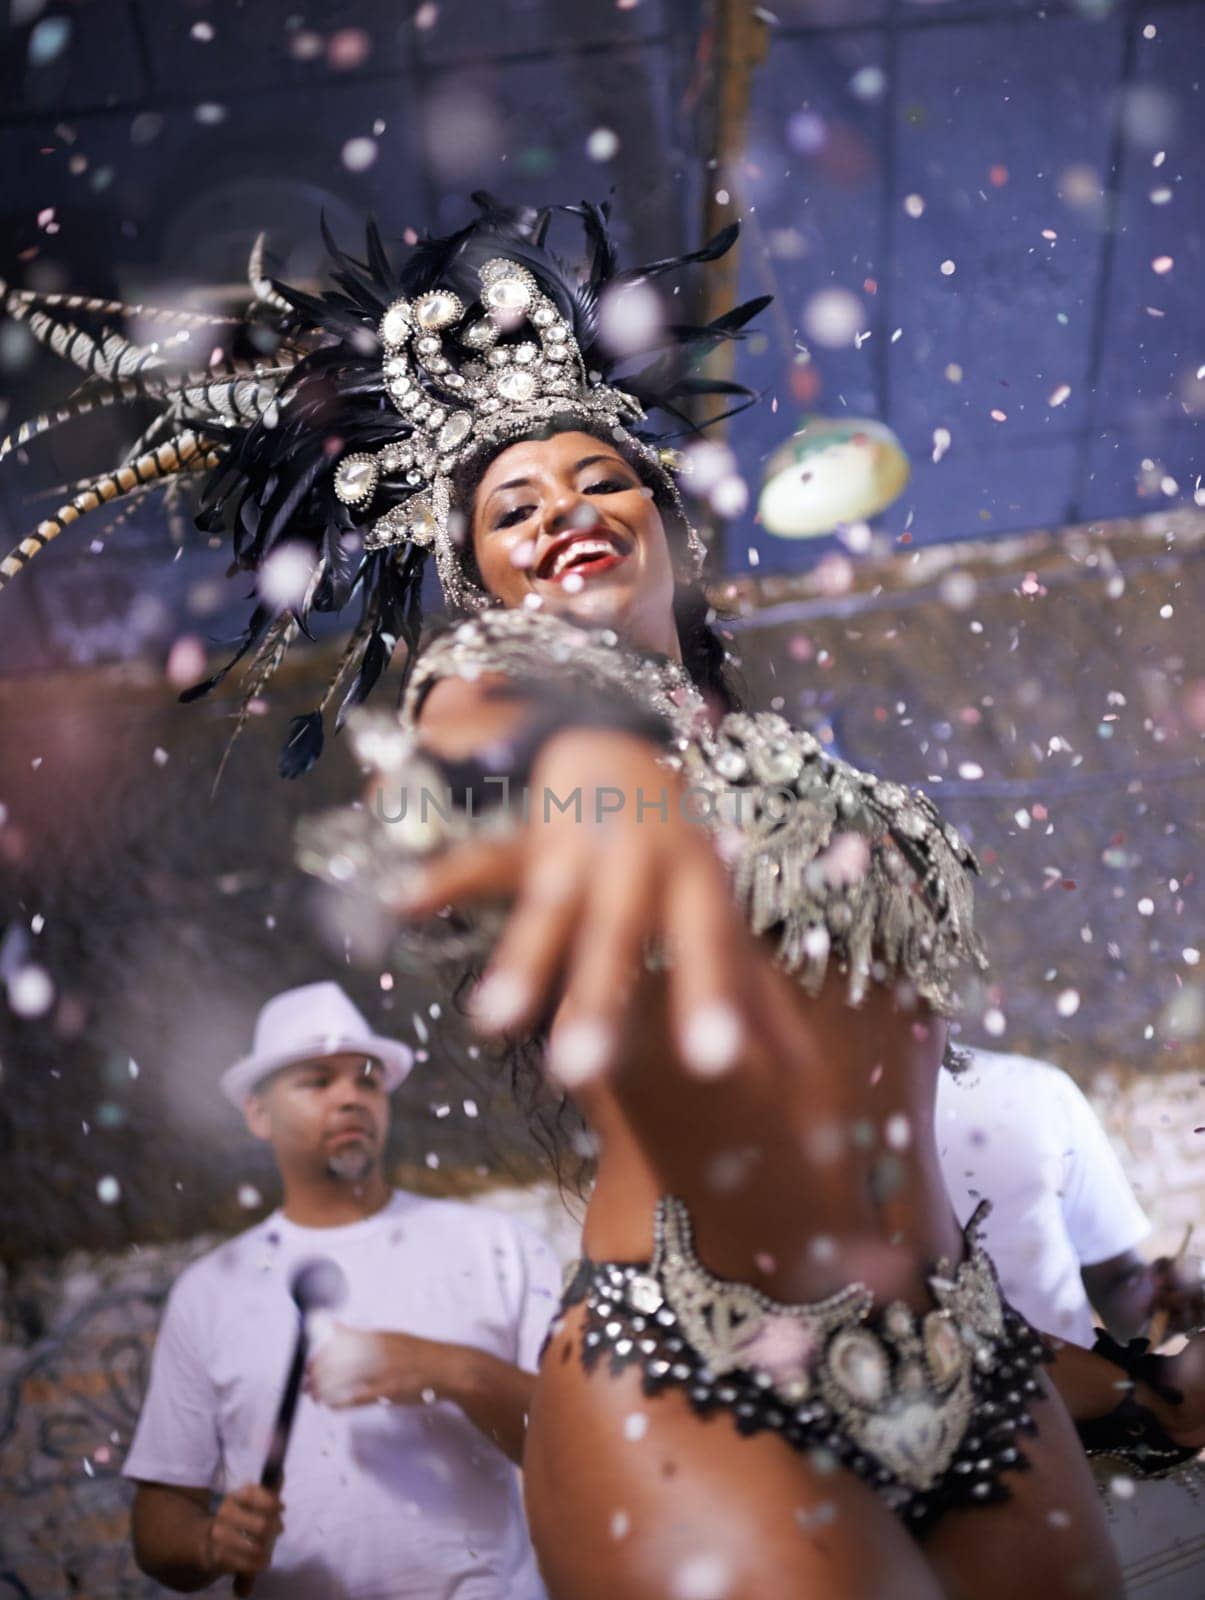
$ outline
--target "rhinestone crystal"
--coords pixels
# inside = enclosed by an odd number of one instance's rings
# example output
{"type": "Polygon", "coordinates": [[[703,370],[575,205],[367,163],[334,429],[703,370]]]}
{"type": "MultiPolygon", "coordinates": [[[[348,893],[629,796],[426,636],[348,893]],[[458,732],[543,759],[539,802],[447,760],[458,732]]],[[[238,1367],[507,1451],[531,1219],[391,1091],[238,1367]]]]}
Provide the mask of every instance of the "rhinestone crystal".
{"type": "Polygon", "coordinates": [[[662,1306],[664,1297],[656,1278],[646,1274],[637,1274],[628,1285],[627,1296],[630,1303],[636,1311],[651,1315],[662,1306]]]}
{"type": "Polygon", "coordinates": [[[458,296],[448,290],[433,290],[420,297],[414,304],[414,316],[418,326],[427,331],[435,331],[448,327],[463,315],[464,307],[458,296]]]}
{"type": "Polygon", "coordinates": [[[453,451],[467,438],[472,428],[472,415],[466,411],[458,411],[452,413],[443,424],[437,438],[437,446],[440,451],[453,451]]]}
{"type": "Polygon", "coordinates": [[[340,464],[335,474],[334,487],[336,496],[344,503],[350,505],[360,505],[370,500],[375,491],[379,474],[378,462],[374,456],[357,454],[345,458],[340,464]]]}
{"type": "Polygon", "coordinates": [[[496,261],[488,263],[482,271],[483,287],[482,300],[489,310],[509,319],[525,312],[534,300],[534,284],[528,273],[513,262],[496,261]]]}
{"type": "Polygon", "coordinates": [[[536,390],[536,380],[534,374],[529,371],[518,369],[512,369],[502,373],[497,380],[497,393],[506,399],[518,402],[522,402],[532,398],[536,390]]]}
{"type": "Polygon", "coordinates": [[[382,342],[388,346],[398,346],[404,343],[411,329],[411,311],[408,302],[404,300],[397,300],[386,311],[379,326],[379,334],[382,342]]]}

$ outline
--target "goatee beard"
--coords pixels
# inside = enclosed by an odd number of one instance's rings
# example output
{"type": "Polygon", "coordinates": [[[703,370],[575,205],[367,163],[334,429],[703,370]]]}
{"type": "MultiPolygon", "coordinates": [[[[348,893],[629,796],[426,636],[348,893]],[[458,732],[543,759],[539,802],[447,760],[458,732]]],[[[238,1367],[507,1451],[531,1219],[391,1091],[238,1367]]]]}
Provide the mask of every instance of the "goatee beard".
{"type": "Polygon", "coordinates": [[[327,1172],[338,1181],[346,1183],[361,1183],[371,1175],[375,1165],[375,1156],[370,1150],[362,1148],[353,1148],[328,1157],[327,1172]]]}

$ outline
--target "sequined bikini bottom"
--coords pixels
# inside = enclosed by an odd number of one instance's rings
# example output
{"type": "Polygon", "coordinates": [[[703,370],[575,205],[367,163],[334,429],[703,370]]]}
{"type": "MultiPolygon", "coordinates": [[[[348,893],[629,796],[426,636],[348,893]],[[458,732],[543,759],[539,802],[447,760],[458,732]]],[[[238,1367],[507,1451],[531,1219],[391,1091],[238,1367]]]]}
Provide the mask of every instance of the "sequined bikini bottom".
{"type": "Polygon", "coordinates": [[[779,1304],[752,1287],[715,1276],[698,1261],[686,1205],[666,1196],[656,1209],[654,1258],[647,1263],[581,1261],[563,1296],[562,1309],[585,1303],[582,1361],[589,1371],[606,1358],[613,1373],[637,1364],[647,1395],[671,1386],[684,1391],[697,1413],[726,1409],[743,1435],[772,1429],[826,1471],[840,1465],[865,1479],[914,1532],[922,1534],[945,1508],[1007,1499],[1002,1473],[1026,1466],[1016,1436],[1034,1430],[1029,1407],[1039,1387],[1035,1372],[1047,1354],[1039,1335],[1002,1297],[993,1266],[979,1239],[986,1201],[964,1229],[964,1259],[955,1268],[942,1259],[928,1278],[935,1306],[920,1314],[899,1301],[876,1309],[871,1289],[856,1282],[822,1302],[792,1306],[779,1304]]]}

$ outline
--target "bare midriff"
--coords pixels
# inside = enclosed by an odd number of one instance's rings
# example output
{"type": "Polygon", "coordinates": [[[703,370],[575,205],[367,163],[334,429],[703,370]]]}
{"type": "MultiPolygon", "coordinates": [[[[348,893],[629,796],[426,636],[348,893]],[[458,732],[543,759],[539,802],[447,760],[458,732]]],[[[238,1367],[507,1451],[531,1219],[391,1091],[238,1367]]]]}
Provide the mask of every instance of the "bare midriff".
{"type": "Polygon", "coordinates": [[[868,1284],[879,1302],[900,1298],[919,1308],[932,1304],[925,1279],[939,1257],[959,1259],[963,1243],[942,1180],[933,1125],[936,1081],[947,1033],[942,1019],[925,1010],[901,1009],[890,986],[874,986],[857,1007],[848,1002],[846,976],[833,969],[817,997],[809,996],[786,974],[778,979],[799,1016],[801,1046],[794,1061],[771,1060],[755,1052],[719,1080],[699,1080],[681,1067],[671,1041],[661,980],[649,978],[619,1072],[578,1099],[600,1145],[597,1181],[584,1222],[583,1249],[594,1260],[644,1260],[651,1253],[653,1214],[660,1195],[675,1194],[690,1208],[700,1260],[718,1275],[746,1282],[785,1304],[819,1300],[856,1280],[868,1284]]]}

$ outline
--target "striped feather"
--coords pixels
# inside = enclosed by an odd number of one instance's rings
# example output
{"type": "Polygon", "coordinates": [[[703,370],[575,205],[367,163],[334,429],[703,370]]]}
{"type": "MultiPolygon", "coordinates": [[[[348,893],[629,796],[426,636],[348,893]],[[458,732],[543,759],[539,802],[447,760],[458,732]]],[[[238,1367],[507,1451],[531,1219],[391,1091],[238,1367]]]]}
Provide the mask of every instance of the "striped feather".
{"type": "Polygon", "coordinates": [[[29,534],[0,562],[0,590],[4,587],[67,527],[102,505],[121,498],[143,485],[158,482],[184,470],[190,470],[199,458],[216,465],[210,442],[189,429],[134,461],[119,467],[115,472],[100,475],[29,534]]]}
{"type": "Polygon", "coordinates": [[[264,232],[259,232],[253,245],[248,266],[248,279],[256,303],[278,312],[288,314],[293,310],[287,300],[274,289],[270,279],[264,271],[264,259],[266,236],[264,232]]]}
{"type": "Polygon", "coordinates": [[[4,296],[5,308],[14,316],[18,315],[17,305],[36,306],[110,316],[120,316],[147,321],[157,321],[180,328],[224,327],[241,325],[244,318],[232,315],[221,315],[145,305],[131,305],[122,302],[78,295],[11,289],[0,278],[0,295],[4,296]]]}
{"type": "Polygon", "coordinates": [[[245,674],[243,694],[235,721],[235,726],[227,743],[217,769],[211,791],[211,798],[216,794],[227,763],[249,717],[251,705],[278,669],[299,631],[296,619],[291,613],[287,612],[277,617],[270,625],[245,674]]]}
{"type": "Polygon", "coordinates": [[[169,406],[216,421],[251,422],[263,415],[277,397],[268,380],[287,374],[291,366],[263,369],[251,363],[229,363],[227,367],[150,380],[133,378],[108,386],[85,386],[69,403],[27,420],[0,442],[0,460],[52,429],[97,409],[149,400],[169,402],[169,406]]]}

